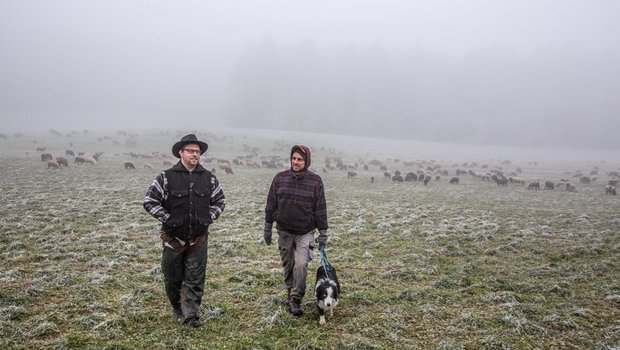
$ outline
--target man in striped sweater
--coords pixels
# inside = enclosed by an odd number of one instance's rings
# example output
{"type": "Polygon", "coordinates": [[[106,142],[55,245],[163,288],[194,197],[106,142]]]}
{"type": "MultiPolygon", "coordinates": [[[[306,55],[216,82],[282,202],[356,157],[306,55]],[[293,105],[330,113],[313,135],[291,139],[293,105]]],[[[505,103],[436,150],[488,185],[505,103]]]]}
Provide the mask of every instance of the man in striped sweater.
{"type": "Polygon", "coordinates": [[[267,198],[265,211],[264,240],[268,246],[272,241],[272,227],[275,220],[277,230],[279,251],[284,270],[284,280],[288,293],[287,302],[291,313],[296,316],[301,316],[303,312],[301,305],[306,289],[306,279],[308,272],[308,263],[312,260],[314,244],[314,233],[317,228],[319,232],[317,240],[320,248],[325,246],[327,242],[327,231],[328,227],[326,202],[323,183],[319,175],[309,170],[311,162],[311,153],[308,147],[301,145],[296,145],[291,148],[290,168],[277,174],[273,180],[267,198]]]}

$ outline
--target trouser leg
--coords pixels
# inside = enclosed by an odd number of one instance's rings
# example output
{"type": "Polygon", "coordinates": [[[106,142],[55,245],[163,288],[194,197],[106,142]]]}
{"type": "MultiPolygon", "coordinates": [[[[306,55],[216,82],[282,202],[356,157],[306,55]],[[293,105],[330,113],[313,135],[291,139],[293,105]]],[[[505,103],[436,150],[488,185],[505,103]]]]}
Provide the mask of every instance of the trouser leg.
{"type": "Polygon", "coordinates": [[[314,245],[313,240],[314,236],[313,232],[307,233],[307,234],[296,236],[295,256],[294,254],[295,261],[293,269],[293,277],[294,275],[293,287],[291,291],[291,296],[296,297],[300,300],[302,300],[305,294],[306,288],[306,283],[308,272],[308,265],[312,258],[312,250],[314,245]]]}
{"type": "Polygon", "coordinates": [[[302,235],[295,235],[282,231],[278,231],[279,237],[280,255],[283,263],[285,284],[287,288],[290,288],[290,299],[296,298],[300,300],[304,297],[306,288],[306,280],[308,272],[308,264],[313,258],[312,250],[314,246],[313,239],[314,235],[313,231],[302,235]]]}
{"type": "Polygon", "coordinates": [[[162,255],[161,265],[163,274],[165,291],[169,301],[175,312],[182,310],[181,305],[181,291],[183,283],[183,274],[184,276],[183,267],[183,254],[165,246],[162,255]]]}
{"type": "Polygon", "coordinates": [[[290,296],[290,292],[293,287],[293,272],[295,252],[294,237],[293,235],[287,232],[278,230],[278,239],[279,251],[283,267],[284,281],[286,287],[289,292],[289,298],[290,296]]]}
{"type": "Polygon", "coordinates": [[[200,306],[204,293],[204,289],[208,251],[208,245],[206,239],[189,248],[184,259],[184,283],[182,289],[182,304],[185,320],[199,317],[200,306]]]}

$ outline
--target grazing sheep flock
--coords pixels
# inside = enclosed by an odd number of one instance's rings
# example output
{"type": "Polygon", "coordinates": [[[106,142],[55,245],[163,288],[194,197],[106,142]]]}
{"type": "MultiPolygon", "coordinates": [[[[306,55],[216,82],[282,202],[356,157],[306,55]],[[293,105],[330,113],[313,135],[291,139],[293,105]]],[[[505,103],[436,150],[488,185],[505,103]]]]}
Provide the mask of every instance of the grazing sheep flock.
{"type": "MultiPolygon", "coordinates": [[[[543,182],[545,190],[572,192],[579,191],[576,182],[582,185],[596,185],[599,181],[599,167],[594,165],[588,173],[581,170],[571,171],[564,171],[563,175],[572,175],[574,182],[565,178],[540,180],[538,174],[532,174],[533,179],[527,179],[527,166],[513,166],[510,160],[497,161],[496,164],[487,164],[472,160],[451,164],[452,171],[448,169],[448,163],[435,160],[405,160],[400,163],[400,159],[346,159],[337,155],[325,155],[325,165],[322,169],[323,174],[336,174],[340,171],[344,171],[347,178],[366,177],[373,183],[382,173],[384,179],[389,179],[394,183],[422,182],[427,187],[433,179],[438,183],[442,176],[456,175],[448,183],[453,184],[463,183],[462,178],[469,175],[471,179],[497,183],[497,187],[523,187],[529,190],[539,190],[543,182]],[[400,169],[408,172],[403,178],[400,169]],[[358,167],[363,169],[358,177],[358,167]]],[[[171,167],[178,160],[164,150],[137,152],[139,135],[119,130],[117,134],[119,140],[111,135],[97,137],[97,142],[110,143],[121,148],[110,154],[93,150],[76,152],[72,149],[61,150],[50,147],[35,147],[42,161],[47,163],[47,168],[56,169],[70,166],[66,157],[72,157],[74,165],[96,165],[101,157],[116,159],[153,160],[159,159],[163,168],[171,167]],[[64,156],[54,158],[53,153],[64,152],[64,156]],[[122,138],[132,140],[123,143],[122,138]]],[[[243,144],[244,155],[237,155],[230,159],[201,157],[204,166],[215,165],[227,175],[234,175],[233,167],[280,169],[286,168],[287,158],[281,155],[259,155],[260,148],[243,144]]],[[[608,186],[602,188],[605,194],[615,194],[615,187],[620,177],[620,170],[613,169],[608,172],[608,186]]],[[[134,161],[126,160],[120,162],[125,169],[137,169],[134,161]]],[[[150,163],[143,163],[143,170],[158,170],[150,163]]],[[[66,136],[76,136],[80,132],[73,131],[66,136]]],[[[62,133],[49,131],[55,136],[62,137],[62,133]]],[[[161,133],[170,136],[170,131],[161,133]]],[[[74,148],[73,141],[69,145],[74,148]]],[[[211,169],[216,172],[216,166],[211,169]]],[[[529,164],[538,164],[536,161],[529,164]]]]}
{"type": "MultiPolygon", "coordinates": [[[[156,174],[178,162],[169,149],[186,131],[62,131],[39,134],[21,133],[0,138],[0,157],[3,212],[1,244],[0,299],[0,348],[149,348],[199,348],[208,342],[216,348],[499,348],[618,348],[619,288],[620,197],[615,195],[620,172],[620,160],[600,158],[563,160],[472,153],[463,157],[447,152],[438,156],[419,143],[405,154],[403,147],[363,148],[316,135],[274,133],[274,137],[242,130],[225,129],[211,132],[192,131],[210,144],[200,163],[215,173],[227,197],[226,211],[210,229],[207,287],[202,314],[208,321],[206,334],[179,330],[163,299],[161,280],[159,227],[142,208],[143,195],[156,174]],[[285,310],[280,286],[273,282],[280,279],[278,248],[262,243],[263,205],[274,174],[288,167],[290,146],[303,142],[312,148],[312,170],[320,174],[325,184],[330,228],[329,258],[342,272],[342,303],[329,322],[339,329],[336,333],[316,326],[316,312],[309,306],[303,318],[292,318],[285,310]],[[282,343],[251,344],[254,334],[271,334],[282,343]],[[311,344],[300,346],[299,339],[311,332],[311,344]]],[[[311,267],[320,265],[317,253],[311,267]]]]}

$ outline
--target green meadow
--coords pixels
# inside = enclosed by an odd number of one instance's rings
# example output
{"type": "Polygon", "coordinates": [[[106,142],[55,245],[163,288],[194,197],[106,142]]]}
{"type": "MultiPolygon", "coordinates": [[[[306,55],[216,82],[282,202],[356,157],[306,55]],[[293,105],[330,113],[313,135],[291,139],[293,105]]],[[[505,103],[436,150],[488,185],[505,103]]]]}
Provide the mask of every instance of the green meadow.
{"type": "Polygon", "coordinates": [[[608,159],[532,159],[510,155],[468,154],[462,149],[440,153],[423,143],[403,148],[403,143],[372,139],[374,149],[347,144],[338,136],[222,129],[212,132],[194,131],[211,145],[202,164],[215,171],[227,198],[226,210],[210,229],[206,288],[201,314],[207,325],[200,329],[183,328],[172,315],[164,294],[160,264],[161,248],[158,223],[142,207],[144,193],[169,158],[171,146],[187,131],[102,131],[88,130],[30,133],[4,133],[0,141],[0,203],[0,349],[480,349],[620,349],[620,197],[604,194],[610,172],[620,170],[620,162],[608,159]],[[338,272],[342,290],[340,303],[325,325],[320,327],[313,297],[314,272],[319,266],[318,253],[311,264],[302,318],[288,314],[277,245],[266,246],[262,239],[265,198],[275,172],[286,169],[290,147],[299,141],[309,145],[313,152],[312,168],[323,177],[328,205],[330,239],[327,254],[338,272]],[[534,181],[573,182],[578,190],[527,190],[527,186],[510,183],[505,188],[467,174],[459,176],[459,184],[449,184],[457,169],[484,173],[496,169],[511,173],[520,167],[519,177],[534,181]],[[65,156],[65,150],[101,155],[97,164],[76,165],[68,156],[69,167],[51,168],[40,157],[40,146],[55,157],[65,156]],[[394,182],[383,174],[422,172],[433,175],[431,182],[394,182]],[[335,166],[338,159],[358,174],[352,177],[335,166]],[[595,174],[592,182],[584,185],[574,173],[595,174]],[[264,159],[277,159],[278,168],[257,167],[264,159]],[[220,167],[227,160],[235,172],[227,175],[220,167]],[[131,160],[137,169],[123,168],[131,160]]]}

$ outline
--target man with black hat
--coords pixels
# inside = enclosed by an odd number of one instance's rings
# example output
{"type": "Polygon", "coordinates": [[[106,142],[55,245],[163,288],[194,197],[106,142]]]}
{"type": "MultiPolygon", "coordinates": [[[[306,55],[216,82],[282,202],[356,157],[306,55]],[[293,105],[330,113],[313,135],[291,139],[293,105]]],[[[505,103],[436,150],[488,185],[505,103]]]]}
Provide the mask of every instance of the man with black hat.
{"type": "Polygon", "coordinates": [[[204,292],[205,276],[207,260],[207,242],[209,225],[220,216],[225,206],[225,197],[216,177],[199,163],[200,157],[208,148],[207,143],[198,140],[194,134],[188,134],[172,146],[172,154],[180,160],[177,164],[159,174],[149,188],[144,199],[144,208],[154,217],[162,222],[161,235],[163,250],[161,263],[166,293],[176,317],[183,317],[183,324],[196,328],[203,327],[203,322],[199,320],[200,305],[204,292]]]}
{"type": "Polygon", "coordinates": [[[312,260],[314,244],[314,233],[317,228],[319,232],[317,240],[320,248],[324,248],[327,242],[327,231],[328,227],[326,203],[322,178],[317,174],[309,170],[311,159],[311,153],[308,147],[301,145],[296,145],[291,148],[290,161],[291,165],[290,169],[280,172],[274,177],[268,194],[265,211],[264,238],[267,245],[272,244],[272,227],[275,220],[278,237],[278,243],[279,251],[284,270],[284,280],[287,291],[287,302],[291,313],[296,316],[300,316],[304,313],[300,305],[306,290],[306,280],[308,272],[308,263],[312,260]]]}

